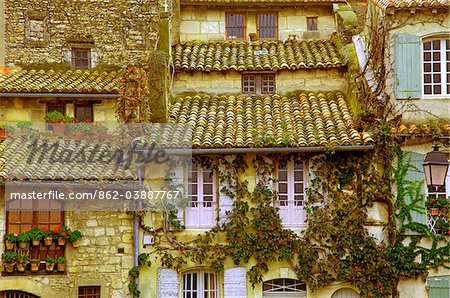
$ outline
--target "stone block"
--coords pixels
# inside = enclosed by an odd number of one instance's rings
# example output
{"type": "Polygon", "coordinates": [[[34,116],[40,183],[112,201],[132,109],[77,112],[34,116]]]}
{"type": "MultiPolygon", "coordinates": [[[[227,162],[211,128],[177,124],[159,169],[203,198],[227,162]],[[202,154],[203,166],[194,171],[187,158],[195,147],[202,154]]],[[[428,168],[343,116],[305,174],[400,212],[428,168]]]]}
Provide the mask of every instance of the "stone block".
{"type": "Polygon", "coordinates": [[[114,272],[116,271],[116,267],[113,265],[103,265],[98,268],[98,270],[99,272],[104,273],[114,272]]]}
{"type": "Polygon", "coordinates": [[[86,227],[97,227],[98,225],[98,224],[97,220],[87,220],[86,223],[86,227]]]}
{"type": "Polygon", "coordinates": [[[114,236],[115,234],[115,228],[108,227],[107,229],[106,227],[106,235],[109,236],[114,236]]]}
{"type": "Polygon", "coordinates": [[[106,237],[99,237],[95,239],[95,244],[101,246],[105,246],[110,244],[109,241],[110,240],[106,237]]]}
{"type": "Polygon", "coordinates": [[[192,19],[200,21],[208,19],[207,18],[207,14],[208,14],[211,12],[198,9],[198,10],[196,9],[192,14],[192,19]]]}
{"type": "Polygon", "coordinates": [[[96,237],[105,235],[105,228],[97,227],[99,228],[95,228],[94,231],[94,236],[96,237]]]}
{"type": "Polygon", "coordinates": [[[225,13],[223,11],[217,10],[210,10],[204,13],[206,13],[206,19],[209,21],[216,21],[220,20],[224,18],[225,13]],[[222,17],[223,14],[223,18],[222,17]]]}
{"type": "Polygon", "coordinates": [[[182,21],[180,27],[180,32],[183,33],[200,33],[200,22],[198,21],[182,21]]]}
{"type": "Polygon", "coordinates": [[[132,268],[134,265],[134,260],[132,256],[123,256],[121,257],[122,259],[122,268],[132,268]]]}
{"type": "Polygon", "coordinates": [[[124,233],[122,237],[122,242],[125,243],[132,243],[133,241],[133,234],[131,233],[124,233]]]}

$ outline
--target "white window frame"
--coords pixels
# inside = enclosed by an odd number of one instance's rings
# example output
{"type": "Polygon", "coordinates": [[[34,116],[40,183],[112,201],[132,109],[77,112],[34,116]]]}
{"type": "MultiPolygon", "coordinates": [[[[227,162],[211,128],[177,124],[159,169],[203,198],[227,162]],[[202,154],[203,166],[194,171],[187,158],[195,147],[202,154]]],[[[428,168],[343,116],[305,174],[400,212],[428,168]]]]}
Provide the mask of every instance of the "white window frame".
{"type": "Polygon", "coordinates": [[[284,201],[278,199],[280,195],[280,189],[279,187],[280,183],[279,179],[280,165],[278,164],[276,168],[276,172],[277,182],[276,186],[277,194],[277,198],[275,204],[279,209],[280,216],[282,220],[285,227],[301,227],[306,226],[306,208],[305,210],[306,194],[305,190],[306,188],[306,171],[305,163],[302,163],[302,181],[296,181],[294,175],[296,170],[295,167],[295,163],[294,158],[286,162],[287,180],[287,193],[283,193],[283,195],[287,195],[287,206],[280,203],[284,201]],[[295,182],[301,182],[303,185],[301,193],[295,193],[295,182]],[[295,196],[299,196],[299,195],[303,196],[303,200],[299,201],[295,200],[295,196]],[[301,202],[301,205],[297,205],[298,202],[301,202]]]}
{"type": "Polygon", "coordinates": [[[263,282],[263,298],[274,297],[306,297],[307,291],[297,288],[302,286],[306,287],[305,283],[299,280],[288,278],[280,278],[278,279],[274,279],[263,282]],[[269,289],[264,290],[264,286],[268,286],[269,289]],[[281,286],[279,283],[275,283],[275,281],[281,281],[281,286]],[[293,284],[286,282],[293,282],[293,284]]]}
{"type": "MultiPolygon", "coordinates": [[[[196,294],[196,297],[201,298],[205,297],[208,298],[217,298],[221,297],[220,292],[220,280],[218,274],[210,271],[204,270],[195,270],[193,271],[184,272],[181,276],[181,286],[182,298],[193,297],[192,293],[193,294],[196,294]],[[206,289],[205,286],[205,274],[208,274],[208,278],[212,274],[215,287],[206,289]],[[193,290],[193,278],[191,277],[195,274],[197,275],[196,282],[196,290],[193,290]],[[191,276],[190,281],[190,290],[186,289],[187,281],[187,276],[189,275],[191,276]],[[191,294],[189,297],[188,294],[191,294]]],[[[209,282],[208,285],[212,285],[209,282]]]]}
{"type": "MultiPolygon", "coordinates": [[[[421,48],[420,51],[421,59],[420,64],[421,62],[421,97],[424,99],[443,98],[450,97],[450,94],[447,94],[447,80],[446,76],[447,72],[450,72],[450,69],[447,69],[446,64],[446,41],[450,37],[426,37],[428,38],[423,38],[420,44],[421,48]],[[441,58],[440,62],[441,68],[441,94],[435,95],[437,94],[425,94],[424,69],[424,43],[429,42],[436,40],[440,40],[440,54],[441,58]]],[[[433,69],[433,66],[430,68],[433,69]]]]}
{"type": "Polygon", "coordinates": [[[185,212],[185,227],[189,229],[206,229],[214,227],[216,225],[217,215],[216,205],[217,199],[217,184],[215,171],[205,169],[199,164],[193,163],[191,167],[196,167],[197,179],[197,184],[189,182],[189,172],[191,168],[188,169],[188,175],[186,181],[186,185],[188,192],[189,202],[185,212]],[[203,191],[204,181],[203,176],[205,171],[212,172],[212,201],[204,201],[204,195],[203,191]],[[197,192],[197,201],[192,201],[189,194],[189,188],[196,184],[197,192]]]}

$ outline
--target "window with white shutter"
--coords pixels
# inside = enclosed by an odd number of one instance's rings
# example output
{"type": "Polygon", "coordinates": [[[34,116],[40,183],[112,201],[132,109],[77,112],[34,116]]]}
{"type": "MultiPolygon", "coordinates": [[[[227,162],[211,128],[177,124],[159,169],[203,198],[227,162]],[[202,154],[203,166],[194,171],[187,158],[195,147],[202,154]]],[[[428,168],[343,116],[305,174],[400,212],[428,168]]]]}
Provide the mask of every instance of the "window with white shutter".
{"type": "Polygon", "coordinates": [[[183,274],[182,279],[182,298],[219,298],[220,288],[220,284],[217,276],[215,273],[207,271],[191,271],[183,274]]]}

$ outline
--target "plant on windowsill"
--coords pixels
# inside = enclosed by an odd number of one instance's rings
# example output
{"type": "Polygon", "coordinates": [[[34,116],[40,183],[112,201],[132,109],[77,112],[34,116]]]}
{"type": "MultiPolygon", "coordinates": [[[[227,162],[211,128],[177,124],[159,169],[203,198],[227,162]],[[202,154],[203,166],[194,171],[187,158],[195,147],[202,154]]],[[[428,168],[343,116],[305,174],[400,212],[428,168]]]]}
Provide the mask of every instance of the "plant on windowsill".
{"type": "Polygon", "coordinates": [[[29,243],[31,239],[29,232],[23,232],[18,235],[17,240],[19,244],[19,248],[24,249],[28,248],[29,243]]]}
{"type": "Polygon", "coordinates": [[[297,38],[297,34],[289,34],[288,40],[291,41],[295,41],[297,38]]]}
{"type": "Polygon", "coordinates": [[[450,223],[442,218],[440,218],[436,223],[435,228],[436,234],[439,234],[447,236],[450,235],[450,223]]]}
{"type": "Polygon", "coordinates": [[[14,248],[14,246],[17,241],[18,241],[17,238],[19,234],[17,233],[7,233],[9,234],[5,234],[4,238],[5,238],[6,245],[6,249],[9,250],[15,249],[14,248]]]}
{"type": "Polygon", "coordinates": [[[44,235],[44,234],[42,230],[34,226],[33,226],[31,230],[28,232],[30,236],[32,243],[33,246],[39,246],[41,238],[42,239],[44,235]]]}
{"type": "Polygon", "coordinates": [[[255,33],[249,33],[250,42],[251,41],[256,41],[257,39],[257,34],[255,33]]]}
{"type": "Polygon", "coordinates": [[[76,123],[71,126],[71,130],[73,133],[75,138],[76,137],[82,137],[86,136],[89,132],[91,132],[92,127],[91,123],[87,121],[88,122],[74,122],[76,123]]]}
{"type": "Polygon", "coordinates": [[[58,111],[54,111],[46,113],[43,119],[49,123],[51,123],[54,134],[60,136],[64,135],[65,129],[65,123],[70,123],[74,121],[74,118],[69,116],[65,115],[58,111]]]}
{"type": "Polygon", "coordinates": [[[46,263],[46,271],[50,272],[54,270],[55,260],[55,259],[51,257],[48,257],[45,259],[46,263]]]}
{"type": "Polygon", "coordinates": [[[6,137],[11,135],[14,134],[15,130],[14,126],[13,126],[9,124],[0,124],[0,139],[5,139],[6,137]]]}
{"type": "Polygon", "coordinates": [[[106,137],[107,131],[109,129],[105,126],[104,126],[98,122],[94,122],[93,125],[95,131],[95,135],[96,133],[97,137],[102,138],[106,137]]]}
{"type": "Polygon", "coordinates": [[[16,126],[20,131],[23,134],[27,133],[31,128],[32,126],[32,122],[30,121],[18,121],[16,124],[16,126]]]}
{"type": "Polygon", "coordinates": [[[50,246],[53,244],[53,232],[48,230],[48,228],[47,227],[43,227],[42,229],[44,241],[45,245],[50,246]]]}
{"type": "Polygon", "coordinates": [[[79,246],[81,241],[82,235],[81,231],[77,230],[72,231],[68,230],[67,233],[67,238],[68,240],[72,245],[75,248],[79,246]]]}
{"type": "Polygon", "coordinates": [[[57,238],[58,245],[63,246],[66,244],[66,241],[68,237],[71,233],[70,229],[65,226],[61,227],[58,227],[58,230],[53,231],[55,232],[56,231],[55,235],[57,238]]]}
{"type": "Polygon", "coordinates": [[[14,267],[17,261],[17,253],[14,251],[8,251],[2,254],[2,259],[5,269],[5,271],[10,273],[14,271],[14,267]]]}
{"type": "Polygon", "coordinates": [[[18,257],[17,270],[20,272],[24,272],[29,261],[29,256],[27,254],[23,253],[19,254],[18,253],[18,257]]]}
{"type": "Polygon", "coordinates": [[[430,215],[431,215],[435,216],[440,214],[441,212],[445,211],[445,209],[449,207],[450,201],[450,200],[448,200],[444,197],[432,198],[434,197],[429,197],[426,202],[425,205],[429,211],[430,215]]]}
{"type": "Polygon", "coordinates": [[[37,272],[39,269],[40,261],[37,259],[31,259],[30,263],[31,265],[31,271],[33,272],[37,272]]]}
{"type": "Polygon", "coordinates": [[[61,272],[65,271],[66,269],[66,260],[65,258],[61,256],[62,257],[58,257],[57,261],[56,259],[57,266],[57,270],[61,272]]]}

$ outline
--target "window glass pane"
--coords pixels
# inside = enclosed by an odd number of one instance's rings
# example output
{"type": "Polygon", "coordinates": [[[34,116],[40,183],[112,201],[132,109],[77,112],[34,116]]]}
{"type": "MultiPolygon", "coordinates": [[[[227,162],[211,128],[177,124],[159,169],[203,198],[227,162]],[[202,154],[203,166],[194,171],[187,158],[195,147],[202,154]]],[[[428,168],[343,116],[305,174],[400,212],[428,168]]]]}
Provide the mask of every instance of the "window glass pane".
{"type": "Polygon", "coordinates": [[[203,182],[210,183],[211,183],[213,178],[212,177],[212,172],[209,170],[203,170],[203,182]]]}
{"type": "Polygon", "coordinates": [[[432,94],[431,89],[432,91],[431,85],[425,85],[424,88],[424,94],[432,94]]]}
{"type": "Polygon", "coordinates": [[[424,50],[431,50],[431,42],[425,42],[423,46],[424,48],[424,50]]]}
{"type": "Polygon", "coordinates": [[[295,183],[294,185],[294,189],[295,193],[302,193],[303,191],[303,183],[295,183]]]}
{"type": "Polygon", "coordinates": [[[430,72],[431,70],[431,63],[424,63],[424,71],[426,72],[430,72]]]}
{"type": "Polygon", "coordinates": [[[278,174],[278,180],[281,181],[287,181],[287,171],[279,171],[278,174]]]}
{"type": "Polygon", "coordinates": [[[440,72],[441,69],[440,64],[441,63],[433,63],[433,71],[436,72],[440,72]]]}
{"type": "Polygon", "coordinates": [[[424,52],[424,58],[423,56],[424,60],[425,61],[431,61],[431,52],[424,52]]]}
{"type": "Polygon", "coordinates": [[[256,91],[256,79],[254,75],[243,75],[242,80],[243,78],[243,88],[242,92],[245,93],[255,93],[256,91]]]}
{"type": "Polygon", "coordinates": [[[204,195],[207,194],[212,194],[213,192],[213,185],[211,184],[203,184],[203,191],[204,195]]]}
{"type": "Polygon", "coordinates": [[[317,26],[318,21],[318,17],[307,17],[307,30],[310,31],[314,31],[318,30],[318,24],[317,26]]]}
{"type": "Polygon", "coordinates": [[[433,82],[436,83],[440,83],[441,81],[441,75],[439,74],[434,74],[433,77],[433,82]]]}
{"type": "Polygon", "coordinates": [[[265,14],[258,14],[258,32],[259,38],[276,38],[277,36],[277,14],[275,13],[269,13],[265,14]]]}
{"type": "Polygon", "coordinates": [[[441,87],[440,85],[436,85],[434,86],[433,87],[433,93],[436,94],[441,94],[441,87]]]}
{"type": "Polygon", "coordinates": [[[279,183],[278,191],[281,193],[287,193],[288,189],[288,187],[286,183],[279,183]]]}
{"type": "Polygon", "coordinates": [[[434,40],[433,42],[432,40],[433,46],[433,50],[439,50],[440,48],[441,41],[439,40],[434,40]]]}
{"type": "Polygon", "coordinates": [[[436,61],[440,61],[440,52],[433,52],[433,60],[436,61]]]}
{"type": "Polygon", "coordinates": [[[303,172],[301,171],[295,171],[294,173],[294,177],[295,181],[302,181],[303,179],[303,172]]]}
{"type": "Polygon", "coordinates": [[[226,23],[227,29],[227,38],[230,39],[241,39],[245,38],[245,15],[243,14],[233,14],[229,13],[231,14],[227,14],[227,25],[226,23]]]}

